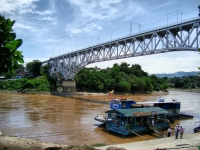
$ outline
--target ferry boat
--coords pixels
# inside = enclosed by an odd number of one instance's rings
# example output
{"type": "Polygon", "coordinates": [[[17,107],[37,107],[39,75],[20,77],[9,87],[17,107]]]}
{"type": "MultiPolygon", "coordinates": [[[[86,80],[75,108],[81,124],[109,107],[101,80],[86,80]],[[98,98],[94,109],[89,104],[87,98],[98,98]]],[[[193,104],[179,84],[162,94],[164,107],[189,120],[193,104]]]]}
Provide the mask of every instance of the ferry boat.
{"type": "Polygon", "coordinates": [[[153,131],[159,134],[161,134],[163,129],[164,130],[168,128],[170,123],[174,123],[172,122],[176,119],[174,118],[187,117],[192,117],[194,116],[187,115],[180,113],[181,103],[177,101],[166,102],[165,103],[163,98],[155,102],[135,102],[134,100],[126,99],[120,99],[112,98],[114,99],[110,99],[109,106],[110,104],[110,110],[106,111],[106,115],[97,115],[94,119],[105,124],[106,124],[107,131],[108,130],[124,135],[135,134],[137,134],[142,132],[153,131]],[[154,121],[154,123],[152,126],[152,121],[154,121]]]}
{"type": "Polygon", "coordinates": [[[111,131],[124,135],[136,134],[150,131],[154,131],[161,135],[162,131],[168,128],[169,128],[169,122],[166,117],[167,111],[161,108],[157,107],[150,107],[148,108],[138,108],[122,109],[118,109],[106,111],[107,116],[106,125],[106,129],[110,131],[111,131]]]}
{"type": "Polygon", "coordinates": [[[161,131],[169,127],[169,122],[167,118],[166,117],[168,113],[166,110],[159,107],[139,107],[135,101],[134,100],[122,99],[110,99],[110,110],[106,111],[106,115],[102,116],[103,115],[97,115],[94,119],[98,121],[106,124],[106,126],[107,130],[115,132],[124,135],[137,134],[143,132],[152,131],[152,130],[158,133],[159,134],[163,132],[161,131]],[[135,107],[138,106],[138,108],[135,107]],[[153,126],[152,124],[153,121],[153,126]]]}

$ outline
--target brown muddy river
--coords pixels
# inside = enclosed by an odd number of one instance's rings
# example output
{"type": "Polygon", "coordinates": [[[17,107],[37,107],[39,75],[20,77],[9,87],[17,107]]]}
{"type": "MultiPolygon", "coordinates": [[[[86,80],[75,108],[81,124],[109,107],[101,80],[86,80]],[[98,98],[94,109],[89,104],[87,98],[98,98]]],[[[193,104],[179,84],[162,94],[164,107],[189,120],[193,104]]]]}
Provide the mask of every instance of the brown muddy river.
{"type": "MultiPolygon", "coordinates": [[[[104,127],[98,122],[93,119],[98,114],[102,114],[109,109],[109,105],[95,102],[75,99],[78,97],[63,97],[48,95],[24,95],[16,94],[0,93],[0,131],[5,135],[16,136],[40,140],[46,142],[51,142],[59,144],[76,144],[81,145],[85,144],[106,143],[124,143],[145,140],[142,138],[134,135],[126,137],[111,132],[107,132],[104,127]]],[[[165,98],[165,101],[170,101],[174,98],[181,102],[181,111],[187,113],[191,114],[195,117],[192,119],[186,119],[178,121],[174,124],[172,124],[172,127],[177,124],[181,124],[185,129],[185,134],[189,133],[193,133],[193,129],[195,126],[195,121],[200,121],[200,93],[173,91],[169,91],[169,93],[161,95],[156,94],[138,95],[124,95],[121,97],[132,99],[136,101],[154,101],[161,96],[165,98]]],[[[79,97],[96,101],[106,101],[107,96],[88,95],[86,96],[79,96],[79,97]]],[[[151,139],[158,138],[157,134],[143,134],[146,138],[151,139]]],[[[120,95],[115,95],[116,99],[120,97],[120,95]]]]}

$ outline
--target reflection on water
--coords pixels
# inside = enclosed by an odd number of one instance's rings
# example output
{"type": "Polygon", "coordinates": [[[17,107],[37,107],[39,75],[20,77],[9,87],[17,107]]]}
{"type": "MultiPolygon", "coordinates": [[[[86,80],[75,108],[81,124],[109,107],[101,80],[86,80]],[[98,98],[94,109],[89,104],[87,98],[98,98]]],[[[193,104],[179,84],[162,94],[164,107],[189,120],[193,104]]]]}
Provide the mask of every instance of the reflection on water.
{"type": "MultiPolygon", "coordinates": [[[[47,95],[24,95],[0,93],[0,131],[5,135],[11,135],[30,138],[34,139],[38,139],[45,142],[49,142],[67,144],[83,144],[106,143],[123,143],[144,140],[140,137],[136,136],[123,136],[107,131],[103,125],[92,118],[98,114],[102,114],[108,109],[108,105],[100,103],[96,103],[77,99],[78,97],[63,97],[47,95]]],[[[164,97],[166,101],[171,101],[172,98],[180,100],[182,106],[181,111],[187,113],[194,115],[194,119],[188,119],[177,121],[172,126],[179,124],[186,128],[184,133],[193,133],[192,129],[193,129],[195,125],[195,121],[200,121],[200,93],[185,92],[175,91],[170,91],[169,94],[158,95],[154,94],[138,95],[123,95],[123,98],[135,99],[133,100],[138,101],[154,101],[160,96],[164,97]]],[[[107,96],[91,95],[87,95],[85,96],[78,96],[86,99],[106,102],[107,96]]],[[[153,133],[149,134],[144,134],[144,136],[149,139],[159,138],[156,134],[153,133]]],[[[115,97],[121,97],[121,95],[115,95],[115,97]]]]}

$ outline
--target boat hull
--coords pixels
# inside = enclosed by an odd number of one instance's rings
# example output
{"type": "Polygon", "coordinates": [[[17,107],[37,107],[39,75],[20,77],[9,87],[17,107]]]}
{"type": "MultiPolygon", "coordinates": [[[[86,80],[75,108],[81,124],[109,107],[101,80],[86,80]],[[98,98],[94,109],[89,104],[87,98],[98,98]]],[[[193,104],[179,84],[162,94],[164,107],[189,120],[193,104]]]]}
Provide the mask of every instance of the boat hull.
{"type": "MultiPolygon", "coordinates": [[[[146,133],[151,132],[153,131],[149,128],[147,127],[149,126],[137,126],[128,128],[123,126],[121,126],[107,122],[106,125],[107,130],[110,131],[123,135],[127,136],[128,135],[135,135],[136,132],[136,134],[141,133],[146,133]]],[[[159,124],[155,124],[155,126],[163,130],[167,129],[168,127],[169,129],[169,123],[157,123],[159,124]]]]}

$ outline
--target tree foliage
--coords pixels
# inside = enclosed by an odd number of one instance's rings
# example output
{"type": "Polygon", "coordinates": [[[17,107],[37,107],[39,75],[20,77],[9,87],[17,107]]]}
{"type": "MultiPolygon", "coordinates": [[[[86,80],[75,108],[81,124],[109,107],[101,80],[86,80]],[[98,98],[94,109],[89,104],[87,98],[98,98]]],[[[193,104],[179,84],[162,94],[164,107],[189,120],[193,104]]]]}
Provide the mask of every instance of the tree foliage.
{"type": "Polygon", "coordinates": [[[176,77],[172,78],[169,78],[167,81],[170,87],[173,88],[189,89],[192,88],[200,88],[200,77],[198,76],[185,76],[181,78],[176,77]]]}
{"type": "Polygon", "coordinates": [[[16,21],[12,21],[9,19],[5,19],[5,17],[0,15],[0,74],[3,73],[13,73],[16,68],[17,68],[19,63],[24,63],[23,56],[21,51],[17,50],[22,44],[22,40],[20,39],[14,39],[16,38],[16,34],[13,32],[12,28],[15,22],[16,21]]]}
{"type": "Polygon", "coordinates": [[[20,90],[24,89],[28,90],[45,91],[54,91],[56,88],[56,81],[52,78],[49,76],[45,76],[41,78],[27,79],[27,78],[12,80],[0,80],[0,89],[7,90],[20,90]]]}
{"type": "Polygon", "coordinates": [[[40,75],[40,69],[42,65],[42,62],[38,60],[33,60],[33,61],[26,64],[26,69],[30,75],[32,77],[36,77],[40,75]]]}
{"type": "Polygon", "coordinates": [[[113,89],[117,92],[122,93],[145,93],[150,92],[154,90],[160,90],[167,89],[167,85],[166,80],[161,79],[156,77],[157,76],[148,76],[148,73],[142,70],[141,66],[137,64],[133,65],[128,64],[124,62],[119,65],[118,63],[114,64],[112,68],[108,68],[105,70],[96,70],[93,68],[84,68],[78,73],[76,77],[75,76],[77,90],[81,91],[98,92],[105,92],[109,91],[113,89]]]}

